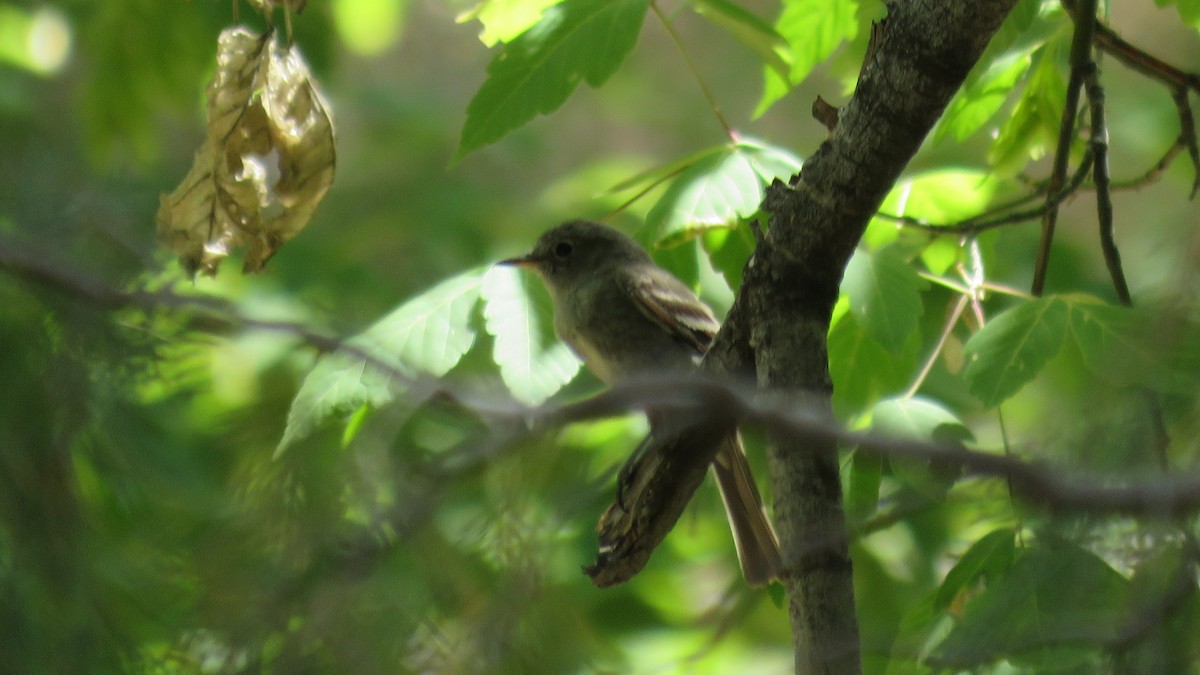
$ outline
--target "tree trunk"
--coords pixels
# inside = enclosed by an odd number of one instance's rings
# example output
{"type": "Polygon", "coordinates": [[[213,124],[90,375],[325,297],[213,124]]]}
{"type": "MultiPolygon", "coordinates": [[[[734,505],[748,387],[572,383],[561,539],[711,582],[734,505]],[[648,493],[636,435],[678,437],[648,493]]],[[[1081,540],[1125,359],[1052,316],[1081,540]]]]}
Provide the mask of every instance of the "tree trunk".
{"type": "MultiPolygon", "coordinates": [[[[889,15],[877,28],[853,98],[842,111],[835,129],[790,184],[773,184],[763,205],[771,215],[770,228],[747,265],[743,287],[707,360],[720,372],[756,372],[758,385],[828,415],[832,388],[828,367],[826,337],[844,269],[870,219],[1017,0],[910,0],[888,3],[889,15]]],[[[862,671],[846,525],[842,505],[836,445],[827,441],[777,436],[770,438],[770,467],[777,520],[784,556],[796,669],[800,673],[856,673],[862,671]]]]}

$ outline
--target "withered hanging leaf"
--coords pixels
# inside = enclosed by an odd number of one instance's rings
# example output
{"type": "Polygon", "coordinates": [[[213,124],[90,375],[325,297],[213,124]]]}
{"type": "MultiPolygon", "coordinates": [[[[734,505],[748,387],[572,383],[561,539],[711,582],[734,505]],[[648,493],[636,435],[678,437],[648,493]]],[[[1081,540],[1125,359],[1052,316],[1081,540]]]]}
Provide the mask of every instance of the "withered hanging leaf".
{"type": "Polygon", "coordinates": [[[190,273],[214,274],[220,262],[233,247],[248,246],[244,262],[244,272],[258,272],[280,246],[304,228],[333,181],[335,159],[332,120],[297,49],[276,45],[270,33],[261,37],[243,28],[225,29],[218,40],[217,71],[208,87],[207,138],[196,154],[191,170],[176,190],[162,199],[156,221],[160,242],[180,255],[181,264],[190,273]]]}
{"type": "Polygon", "coordinates": [[[308,0],[249,0],[250,4],[257,10],[265,14],[269,13],[272,8],[276,6],[283,6],[288,10],[298,14],[302,12],[306,5],[308,0]]]}

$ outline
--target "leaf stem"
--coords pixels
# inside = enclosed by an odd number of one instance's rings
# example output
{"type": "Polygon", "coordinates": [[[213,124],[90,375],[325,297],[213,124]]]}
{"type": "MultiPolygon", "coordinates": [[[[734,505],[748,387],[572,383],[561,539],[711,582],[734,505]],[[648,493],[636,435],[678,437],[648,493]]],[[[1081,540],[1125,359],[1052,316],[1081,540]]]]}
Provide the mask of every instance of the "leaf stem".
{"type": "Polygon", "coordinates": [[[736,133],[721,109],[713,93],[686,49],[679,35],[668,18],[663,13],[656,2],[652,0],[649,6],[667,32],[675,46],[680,53],[689,71],[696,82],[703,95],[725,133],[731,139],[736,140],[736,133]]]}

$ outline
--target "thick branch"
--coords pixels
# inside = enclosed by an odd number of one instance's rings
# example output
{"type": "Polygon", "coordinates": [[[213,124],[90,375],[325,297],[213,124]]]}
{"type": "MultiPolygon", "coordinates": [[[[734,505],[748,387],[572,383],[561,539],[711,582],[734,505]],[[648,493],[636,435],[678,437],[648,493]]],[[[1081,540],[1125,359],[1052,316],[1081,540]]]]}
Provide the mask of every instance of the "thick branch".
{"type": "MultiPolygon", "coordinates": [[[[805,164],[803,171],[789,187],[777,182],[769,191],[765,207],[772,215],[770,230],[748,264],[740,295],[705,363],[711,371],[741,373],[753,368],[760,387],[794,392],[797,399],[828,418],[832,385],[828,370],[826,337],[843,270],[870,219],[1016,1],[1012,0],[916,0],[889,3],[889,17],[876,31],[853,98],[844,109],[831,136],[805,164]]],[[[771,473],[785,564],[798,672],[849,673],[861,671],[851,572],[834,441],[771,434],[771,473]],[[815,552],[805,545],[810,541],[843,542],[815,552]]]]}

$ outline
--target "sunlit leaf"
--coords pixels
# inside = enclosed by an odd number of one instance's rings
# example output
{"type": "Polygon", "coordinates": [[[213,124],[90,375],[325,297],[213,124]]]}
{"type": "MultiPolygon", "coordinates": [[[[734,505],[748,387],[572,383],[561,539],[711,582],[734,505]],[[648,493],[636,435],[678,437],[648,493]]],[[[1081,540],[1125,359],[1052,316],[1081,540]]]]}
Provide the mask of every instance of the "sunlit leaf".
{"type": "Polygon", "coordinates": [[[344,44],[356,53],[367,56],[377,55],[396,43],[404,26],[409,3],[408,0],[335,0],[331,5],[336,26],[344,44]]]}
{"type": "Polygon", "coordinates": [[[1040,158],[1055,141],[1060,123],[1063,103],[1066,91],[1066,82],[1061,72],[1060,54],[1065,48],[1059,40],[1047,45],[1036,52],[1034,65],[1023,92],[1011,116],[998,132],[989,152],[989,162],[1003,173],[1012,173],[1023,167],[1028,160],[1040,158]]]}
{"type": "Polygon", "coordinates": [[[478,20],[483,26],[479,39],[486,45],[490,47],[500,42],[508,42],[519,35],[539,21],[545,9],[563,0],[484,0],[475,7],[456,18],[460,23],[471,20],[478,20]]]}
{"type": "Polygon", "coordinates": [[[705,233],[703,240],[704,247],[714,268],[723,275],[730,288],[735,290],[741,287],[744,267],[755,247],[755,241],[748,225],[731,228],[711,230],[705,233]]]}
{"type": "Polygon", "coordinates": [[[901,349],[915,331],[923,308],[920,294],[929,284],[917,274],[917,270],[892,247],[872,252],[858,250],[850,260],[842,281],[842,289],[849,297],[850,307],[861,323],[878,342],[893,353],[901,349]]]}
{"type": "Polygon", "coordinates": [[[1019,0],[1010,12],[960,89],[951,101],[933,133],[935,140],[943,140],[948,137],[963,140],[984,125],[1013,93],[1016,85],[1029,69],[1032,53],[1043,45],[1046,39],[1063,25],[1061,21],[1039,20],[1038,16],[1041,0],[1019,0]]]}
{"type": "Polygon", "coordinates": [[[814,67],[830,55],[842,43],[855,37],[859,27],[857,13],[859,4],[858,0],[785,0],[775,30],[787,41],[787,47],[780,52],[780,57],[789,65],[789,76],[785,80],[773,67],[764,68],[764,93],[754,113],[757,118],[788,92],[791,87],[803,81],[814,67]]]}
{"type": "Polygon", "coordinates": [[[649,0],[567,0],[545,9],[539,22],[502,47],[489,65],[487,78],[470,103],[457,154],[459,158],[498,139],[541,114],[546,114],[558,108],[582,80],[594,87],[604,83],[615,71],[635,44],[649,0]]]}
{"type": "Polygon", "coordinates": [[[1069,313],[1066,305],[1060,298],[1050,297],[1024,302],[996,316],[966,343],[967,364],[964,372],[970,392],[988,407],[997,405],[1014,394],[1023,386],[1033,379],[1045,364],[1057,353],[1063,342],[1069,313]]]}
{"type": "Polygon", "coordinates": [[[494,359],[500,369],[502,379],[515,398],[529,405],[538,405],[573,379],[581,364],[564,343],[558,340],[549,324],[553,311],[544,293],[532,286],[539,281],[512,268],[495,266],[485,274],[483,282],[484,316],[487,332],[494,337],[494,359]]]}
{"type": "Polygon", "coordinates": [[[178,254],[187,273],[215,274],[219,263],[235,247],[248,246],[243,266],[246,272],[260,271],[275,250],[305,227],[332,182],[335,162],[332,121],[297,48],[279,46],[270,34],[261,38],[243,28],[225,30],[219,38],[217,71],[208,88],[208,128],[205,142],[195,155],[193,167],[174,193],[163,196],[157,218],[159,241],[178,254]]]}
{"type": "Polygon", "coordinates": [[[393,399],[417,373],[425,373],[439,378],[454,367],[475,341],[475,332],[470,325],[470,317],[479,296],[480,277],[478,272],[470,272],[447,280],[405,303],[347,342],[347,348],[322,357],[306,378],[292,403],[284,435],[276,451],[277,455],[292,443],[306,436],[331,417],[347,415],[365,405],[377,408],[393,399]]]}
{"type": "Polygon", "coordinates": [[[800,170],[801,161],[786,151],[747,138],[717,154],[706,155],[683,171],[671,182],[660,200],[647,214],[646,227],[654,244],[668,245],[715,228],[727,228],[757,212],[764,194],[764,187],[776,178],[787,178],[800,170]]]}

